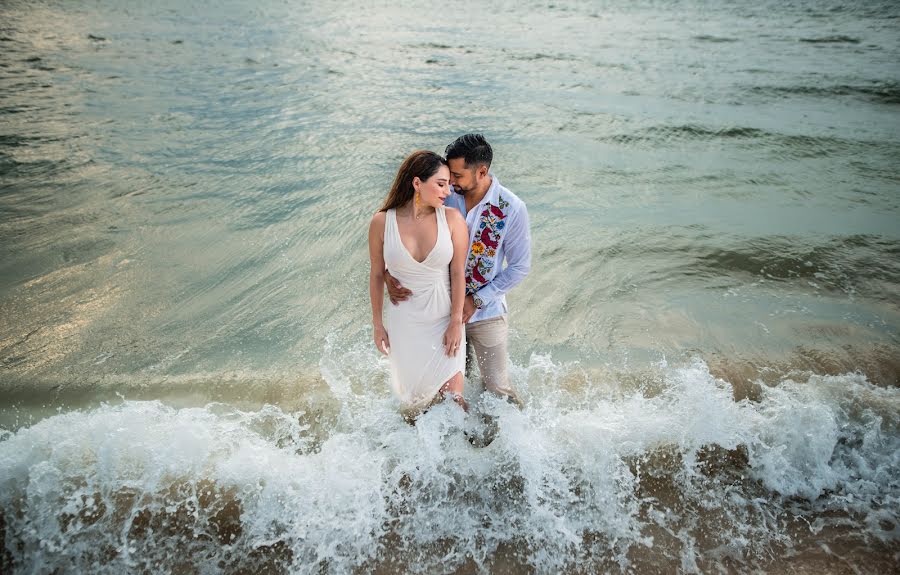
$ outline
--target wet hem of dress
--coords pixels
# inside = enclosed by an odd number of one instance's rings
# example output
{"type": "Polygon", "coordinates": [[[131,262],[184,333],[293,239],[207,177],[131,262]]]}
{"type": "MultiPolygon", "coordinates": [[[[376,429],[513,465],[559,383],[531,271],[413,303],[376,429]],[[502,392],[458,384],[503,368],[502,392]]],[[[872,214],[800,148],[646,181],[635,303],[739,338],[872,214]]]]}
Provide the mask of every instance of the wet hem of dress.
{"type": "Polygon", "coordinates": [[[448,376],[442,379],[438,379],[439,383],[427,400],[423,400],[407,406],[401,406],[400,412],[407,421],[412,421],[426,410],[439,403],[440,388],[457,373],[464,374],[464,369],[457,369],[451,372],[448,376]]]}

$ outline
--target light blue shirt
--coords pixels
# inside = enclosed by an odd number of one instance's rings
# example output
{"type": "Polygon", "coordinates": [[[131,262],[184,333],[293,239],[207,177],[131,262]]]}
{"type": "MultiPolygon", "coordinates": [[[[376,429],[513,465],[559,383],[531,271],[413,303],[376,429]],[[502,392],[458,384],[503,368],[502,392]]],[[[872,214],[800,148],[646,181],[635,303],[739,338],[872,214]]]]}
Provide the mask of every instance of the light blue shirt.
{"type": "Polygon", "coordinates": [[[483,276],[489,282],[476,291],[483,304],[482,309],[477,309],[468,323],[490,319],[508,313],[508,309],[505,294],[522,281],[529,272],[531,264],[530,229],[527,210],[524,202],[502,185],[494,174],[490,173],[492,184],[482,200],[467,213],[464,196],[454,192],[445,199],[444,205],[457,208],[465,216],[469,233],[469,251],[476,240],[474,236],[478,230],[482,212],[489,203],[498,207],[500,196],[510,205],[503,210],[507,215],[500,242],[496,249],[495,264],[490,272],[483,276]],[[506,266],[502,267],[505,259],[506,266]]]}

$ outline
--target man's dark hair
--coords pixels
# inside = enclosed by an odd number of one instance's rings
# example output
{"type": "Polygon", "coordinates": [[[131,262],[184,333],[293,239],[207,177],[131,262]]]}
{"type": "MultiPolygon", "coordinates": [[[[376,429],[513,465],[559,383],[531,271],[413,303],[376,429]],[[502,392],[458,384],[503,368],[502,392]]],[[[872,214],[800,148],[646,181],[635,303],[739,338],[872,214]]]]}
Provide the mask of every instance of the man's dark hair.
{"type": "Polygon", "coordinates": [[[464,158],[466,168],[471,168],[474,166],[483,165],[490,167],[492,160],[492,148],[482,134],[466,134],[458,138],[446,147],[445,156],[448,161],[452,159],[460,158],[464,158]]]}

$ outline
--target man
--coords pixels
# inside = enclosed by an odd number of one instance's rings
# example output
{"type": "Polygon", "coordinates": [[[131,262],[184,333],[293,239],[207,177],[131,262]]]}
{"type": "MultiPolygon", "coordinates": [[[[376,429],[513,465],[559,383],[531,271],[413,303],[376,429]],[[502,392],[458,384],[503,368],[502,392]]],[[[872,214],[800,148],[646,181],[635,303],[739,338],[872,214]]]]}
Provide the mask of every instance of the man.
{"type": "MultiPolygon", "coordinates": [[[[444,150],[450,169],[450,182],[455,193],[445,199],[445,206],[458,208],[465,217],[470,235],[470,246],[466,262],[466,295],[463,312],[463,321],[466,325],[467,355],[467,377],[470,372],[473,354],[478,363],[485,389],[506,398],[521,407],[522,403],[509,383],[507,341],[508,331],[506,293],[521,282],[530,270],[531,257],[529,221],[525,203],[503,186],[491,171],[492,148],[481,134],[467,134],[456,139],[444,150]],[[504,259],[508,265],[502,267],[504,259]]],[[[408,298],[412,293],[386,272],[385,277],[390,300],[394,305],[408,298]]]]}

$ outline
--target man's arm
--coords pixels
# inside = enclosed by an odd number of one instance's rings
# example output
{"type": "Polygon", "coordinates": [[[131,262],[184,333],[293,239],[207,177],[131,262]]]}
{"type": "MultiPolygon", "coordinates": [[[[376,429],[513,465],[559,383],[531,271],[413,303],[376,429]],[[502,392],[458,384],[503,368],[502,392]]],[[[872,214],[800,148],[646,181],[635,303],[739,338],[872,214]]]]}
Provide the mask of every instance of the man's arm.
{"type": "MultiPolygon", "coordinates": [[[[508,266],[504,269],[500,269],[491,281],[480,288],[477,292],[478,297],[487,305],[499,299],[514,287],[523,281],[530,270],[531,264],[531,247],[529,218],[526,207],[523,203],[521,207],[515,214],[511,214],[507,221],[508,225],[503,243],[504,256],[508,266]]],[[[495,265],[503,265],[499,260],[495,265]]]]}
{"type": "Polygon", "coordinates": [[[398,280],[391,275],[386,268],[383,273],[385,283],[387,288],[389,299],[393,305],[397,305],[399,302],[407,300],[412,294],[411,290],[403,287],[398,280]]]}

